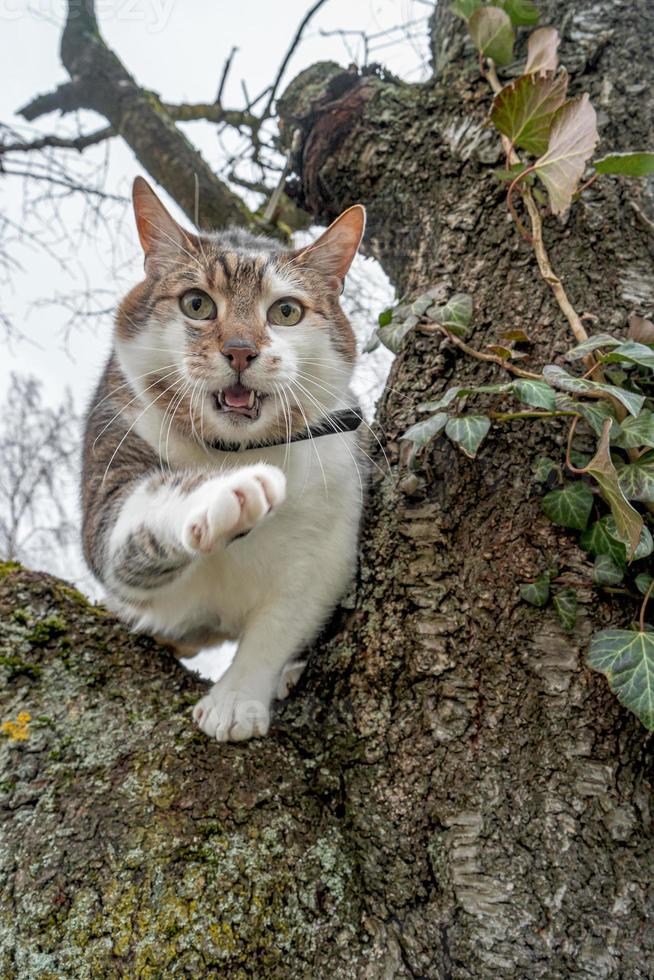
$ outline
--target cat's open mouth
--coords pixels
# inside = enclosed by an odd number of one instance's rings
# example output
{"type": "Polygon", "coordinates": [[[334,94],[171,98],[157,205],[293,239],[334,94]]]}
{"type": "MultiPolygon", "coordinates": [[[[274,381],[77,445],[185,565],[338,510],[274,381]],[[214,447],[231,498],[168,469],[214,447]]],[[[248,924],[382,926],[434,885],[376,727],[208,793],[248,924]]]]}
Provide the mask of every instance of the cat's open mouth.
{"type": "Polygon", "coordinates": [[[213,397],[216,408],[219,412],[240,415],[253,419],[259,418],[261,411],[261,404],[266,394],[250,389],[239,383],[214,393],[213,397]]]}

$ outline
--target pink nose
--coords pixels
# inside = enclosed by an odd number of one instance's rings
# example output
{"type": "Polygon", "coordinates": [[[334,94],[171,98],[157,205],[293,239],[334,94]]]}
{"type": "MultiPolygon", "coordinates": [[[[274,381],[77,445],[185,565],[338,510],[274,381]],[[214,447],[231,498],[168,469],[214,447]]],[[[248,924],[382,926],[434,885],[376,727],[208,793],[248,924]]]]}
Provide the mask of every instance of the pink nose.
{"type": "Polygon", "coordinates": [[[258,355],[257,349],[251,342],[235,337],[227,340],[222,348],[222,353],[229,361],[231,365],[239,374],[245,371],[245,370],[258,355]]]}

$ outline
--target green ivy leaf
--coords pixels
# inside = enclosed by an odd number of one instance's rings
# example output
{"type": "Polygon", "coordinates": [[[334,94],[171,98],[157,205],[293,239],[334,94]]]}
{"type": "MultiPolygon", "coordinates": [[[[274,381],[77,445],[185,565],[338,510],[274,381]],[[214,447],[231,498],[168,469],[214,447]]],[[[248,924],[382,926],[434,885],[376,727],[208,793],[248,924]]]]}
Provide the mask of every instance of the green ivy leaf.
{"type": "Polygon", "coordinates": [[[428,315],[432,320],[444,326],[457,336],[463,337],[468,331],[473,316],[473,300],[470,294],[461,293],[455,295],[443,306],[431,306],[428,315]]]}
{"type": "Polygon", "coordinates": [[[654,351],[650,346],[630,340],[614,348],[609,354],[603,355],[601,359],[603,363],[628,362],[654,370],[654,351]]]}
{"type": "Polygon", "coordinates": [[[534,478],[537,483],[542,484],[550,483],[550,478],[552,474],[557,474],[559,482],[561,478],[561,469],[559,465],[551,459],[546,457],[539,457],[534,465],[534,478]]]}
{"type": "Polygon", "coordinates": [[[533,26],[538,23],[540,16],[538,9],[532,0],[490,0],[495,4],[501,6],[515,26],[533,26]]]}
{"type": "Polygon", "coordinates": [[[586,471],[592,475],[598,484],[603,498],[609,504],[621,540],[625,541],[628,546],[628,556],[630,559],[637,547],[644,524],[642,516],[630,505],[622,490],[617,471],[612,461],[610,453],[609,434],[610,425],[607,421],[596,453],[586,467],[586,471]]]}
{"type": "Polygon", "coordinates": [[[626,465],[620,470],[618,478],[621,490],[628,499],[643,502],[654,502],[654,461],[638,462],[626,465]]]}
{"type": "Polygon", "coordinates": [[[628,416],[619,424],[619,431],[614,439],[615,444],[621,448],[639,448],[645,446],[654,447],[654,414],[648,409],[643,409],[636,417],[628,416]]]}
{"type": "Polygon", "coordinates": [[[615,526],[608,523],[613,519],[606,515],[593,523],[588,529],[583,532],[580,538],[580,545],[594,556],[604,555],[609,557],[620,567],[626,569],[626,547],[611,531],[615,526]]]}
{"type": "Polygon", "coordinates": [[[543,371],[544,378],[550,385],[564,391],[579,394],[596,394],[606,397],[611,397],[621,402],[630,414],[636,416],[642,408],[645,400],[644,396],[639,395],[616,386],[595,382],[570,375],[567,371],[557,365],[546,365],[543,371]]]}
{"type": "Polygon", "coordinates": [[[537,607],[544,607],[547,603],[549,597],[550,579],[549,573],[544,573],[537,578],[533,583],[524,583],[520,585],[520,595],[523,600],[537,607]]]}
{"type": "Polygon", "coordinates": [[[547,188],[552,213],[562,216],[567,213],[587,163],[593,153],[599,138],[596,123],[596,113],[589,100],[588,93],[584,94],[578,98],[570,100],[558,108],[553,116],[548,149],[534,164],[534,170],[547,188]]]}
{"type": "Polygon", "coordinates": [[[572,632],[574,629],[577,615],[578,603],[577,595],[574,589],[570,588],[564,588],[555,594],[553,598],[553,603],[560,622],[563,628],[566,632],[572,632]]]}
{"type": "Polygon", "coordinates": [[[402,342],[404,338],[418,323],[418,318],[414,315],[410,315],[402,321],[394,320],[386,326],[379,327],[378,332],[378,336],[381,342],[390,350],[394,353],[398,353],[402,342]]]}
{"type": "Polygon", "coordinates": [[[449,9],[455,14],[467,21],[474,12],[482,6],[482,0],[454,0],[449,9]]]}
{"type": "Polygon", "coordinates": [[[392,321],[394,312],[393,308],[388,308],[380,313],[378,317],[378,326],[383,327],[388,326],[392,321]]]}
{"type": "Polygon", "coordinates": [[[608,334],[601,333],[590,337],[586,340],[570,349],[565,355],[565,359],[569,361],[574,361],[579,360],[598,349],[602,347],[617,347],[621,345],[621,341],[608,334]]]}
{"type": "Polygon", "coordinates": [[[491,59],[500,67],[509,64],[513,59],[514,34],[508,14],[503,10],[496,7],[483,7],[473,11],[468,20],[468,27],[473,41],[480,52],[486,57],[491,59]]]}
{"type": "Polygon", "coordinates": [[[418,404],[418,411],[423,412],[435,412],[443,408],[447,408],[458,397],[462,396],[466,390],[459,386],[454,386],[448,389],[442,397],[435,401],[425,402],[418,404]]]}
{"type": "Polygon", "coordinates": [[[485,416],[468,415],[451,417],[447,423],[445,431],[450,440],[460,447],[464,454],[473,459],[490,428],[490,420],[485,416]]]}
{"type": "Polygon", "coordinates": [[[594,498],[592,491],[588,485],[580,480],[566,485],[560,490],[554,490],[545,495],[542,500],[542,508],[544,513],[553,523],[568,528],[579,530],[586,528],[592,508],[594,498]]]}
{"type": "Polygon", "coordinates": [[[365,345],[362,350],[362,353],[371,353],[379,347],[381,342],[376,328],[370,335],[365,345]]]}
{"type": "Polygon", "coordinates": [[[491,113],[491,120],[497,129],[515,145],[536,156],[541,156],[547,151],[551,126],[555,111],[562,105],[566,97],[569,76],[564,72],[557,75],[552,72],[539,72],[522,76],[502,89],[495,97],[491,113]]]}
{"type": "Polygon", "coordinates": [[[593,571],[593,581],[599,585],[608,586],[618,585],[624,579],[624,571],[623,567],[613,560],[611,556],[607,554],[598,554],[595,559],[593,571]]]}
{"type": "Polygon", "coordinates": [[[556,400],[554,392],[549,385],[543,382],[527,379],[518,379],[509,384],[511,391],[522,401],[532,406],[549,410],[556,410],[556,400]]]}
{"type": "Polygon", "coordinates": [[[610,687],[621,703],[635,714],[648,730],[654,730],[654,633],[626,630],[608,629],[595,634],[591,640],[588,661],[589,665],[606,676],[610,687]]]}
{"type": "Polygon", "coordinates": [[[556,71],[558,64],[557,50],[560,43],[560,37],[557,30],[551,26],[538,29],[531,33],[528,42],[528,54],[525,72],[530,73],[541,71],[556,71]]]}
{"type": "Polygon", "coordinates": [[[619,174],[628,176],[643,177],[654,172],[654,152],[628,152],[626,153],[615,153],[607,155],[593,163],[594,169],[601,174],[619,174]]]}
{"type": "Polygon", "coordinates": [[[612,420],[612,426],[610,431],[611,437],[618,432],[618,425],[613,406],[608,402],[598,400],[594,402],[581,402],[573,403],[574,409],[580,413],[594,433],[596,435],[601,437],[604,429],[604,425],[608,418],[612,420]]]}
{"type": "Polygon", "coordinates": [[[423,316],[429,308],[433,305],[434,301],[432,297],[427,294],[418,297],[411,305],[411,312],[415,315],[419,317],[423,316]]]}
{"type": "Polygon", "coordinates": [[[635,584],[641,594],[645,595],[649,590],[651,585],[654,580],[650,574],[646,573],[642,573],[635,577],[635,584]]]}
{"type": "Polygon", "coordinates": [[[412,426],[402,435],[402,439],[409,440],[421,447],[428,443],[430,440],[441,432],[447,423],[449,416],[445,413],[438,413],[423,421],[419,422],[412,426]]]}

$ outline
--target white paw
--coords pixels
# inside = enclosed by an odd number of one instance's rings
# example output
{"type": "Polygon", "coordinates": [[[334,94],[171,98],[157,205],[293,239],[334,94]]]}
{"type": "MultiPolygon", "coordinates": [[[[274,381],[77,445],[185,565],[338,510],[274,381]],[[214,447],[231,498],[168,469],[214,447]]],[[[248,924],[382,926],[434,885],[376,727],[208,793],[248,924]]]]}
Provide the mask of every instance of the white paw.
{"type": "Polygon", "coordinates": [[[247,691],[237,689],[221,678],[195,706],[193,710],[194,721],[204,733],[220,742],[248,740],[253,737],[267,735],[270,722],[269,699],[264,699],[247,691]]]}
{"type": "Polygon", "coordinates": [[[291,661],[284,666],[277,685],[276,698],[282,700],[286,698],[297,684],[306,665],[306,661],[291,661]]]}
{"type": "Polygon", "coordinates": [[[218,545],[249,531],[271,511],[284,501],[286,490],[286,479],[280,468],[267,464],[261,463],[239,469],[233,473],[208,481],[193,493],[191,499],[191,510],[185,522],[182,533],[183,544],[189,551],[209,553],[218,545]]]}

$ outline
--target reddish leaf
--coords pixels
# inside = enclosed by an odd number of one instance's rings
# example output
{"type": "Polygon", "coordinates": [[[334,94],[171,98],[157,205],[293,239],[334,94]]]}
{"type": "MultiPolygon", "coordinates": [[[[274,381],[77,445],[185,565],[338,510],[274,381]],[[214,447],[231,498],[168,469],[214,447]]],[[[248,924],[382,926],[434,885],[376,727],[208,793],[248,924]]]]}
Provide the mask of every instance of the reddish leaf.
{"type": "Polygon", "coordinates": [[[568,210],[587,162],[592,155],[599,138],[596,125],[596,114],[586,93],[579,98],[568,101],[556,111],[553,118],[548,150],[534,165],[534,169],[547,188],[552,213],[563,216],[568,210]]]}
{"type": "Polygon", "coordinates": [[[544,27],[536,30],[530,35],[528,43],[528,55],[525,72],[529,73],[546,70],[555,71],[558,64],[557,50],[560,42],[560,37],[557,30],[551,27],[544,27]]]}
{"type": "Polygon", "coordinates": [[[547,151],[550,131],[555,111],[564,103],[568,84],[568,77],[565,71],[556,76],[553,72],[540,72],[522,76],[502,89],[495,98],[491,114],[491,120],[499,131],[510,139],[513,144],[523,148],[536,156],[540,156],[547,151]]]}
{"type": "Polygon", "coordinates": [[[635,341],[646,344],[654,344],[654,323],[650,320],[635,313],[631,313],[628,320],[628,336],[635,341]]]}

